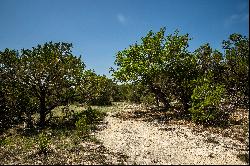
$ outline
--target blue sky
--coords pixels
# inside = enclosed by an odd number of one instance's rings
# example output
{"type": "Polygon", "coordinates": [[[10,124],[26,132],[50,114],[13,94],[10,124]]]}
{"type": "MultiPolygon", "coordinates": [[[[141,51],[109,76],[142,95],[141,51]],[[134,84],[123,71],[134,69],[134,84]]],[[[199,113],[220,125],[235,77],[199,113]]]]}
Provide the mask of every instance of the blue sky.
{"type": "Polygon", "coordinates": [[[181,34],[189,33],[193,39],[190,43],[190,51],[192,51],[201,45],[208,42],[214,48],[221,49],[221,42],[226,39],[233,33],[239,33],[249,37],[249,4],[248,0],[0,0],[0,50],[7,48],[16,49],[29,48],[49,41],[58,42],[69,42],[74,44],[73,53],[78,56],[81,55],[88,69],[94,69],[97,74],[104,74],[110,77],[109,68],[114,67],[115,53],[126,48],[130,45],[140,41],[141,37],[145,36],[149,30],[158,31],[162,27],[166,27],[168,35],[174,32],[174,30],[179,29],[181,34]]]}

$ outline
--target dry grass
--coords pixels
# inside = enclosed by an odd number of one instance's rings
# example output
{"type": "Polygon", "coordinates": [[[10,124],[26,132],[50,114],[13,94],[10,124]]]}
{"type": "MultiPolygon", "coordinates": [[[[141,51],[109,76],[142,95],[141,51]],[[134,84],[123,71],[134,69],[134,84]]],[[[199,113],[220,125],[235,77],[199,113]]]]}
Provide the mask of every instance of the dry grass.
{"type": "MultiPolygon", "coordinates": [[[[47,165],[54,165],[75,164],[88,165],[92,164],[96,165],[111,164],[122,164],[127,157],[120,153],[114,153],[106,149],[99,140],[97,140],[93,134],[98,128],[98,124],[102,122],[95,123],[96,127],[88,133],[82,133],[78,131],[73,127],[71,123],[63,123],[63,117],[65,116],[60,107],[53,110],[53,118],[50,119],[56,120],[55,124],[51,122],[43,131],[39,131],[38,129],[28,130],[23,127],[23,124],[21,124],[4,132],[0,137],[0,163],[1,165],[5,164],[10,165],[25,164],[36,165],[40,164],[47,165]],[[45,141],[40,137],[41,133],[45,133],[45,138],[49,141],[45,141]],[[41,151],[41,146],[43,146],[45,150],[41,151]]],[[[70,110],[74,110],[76,112],[80,112],[86,108],[84,107],[70,106],[70,110]]]]}

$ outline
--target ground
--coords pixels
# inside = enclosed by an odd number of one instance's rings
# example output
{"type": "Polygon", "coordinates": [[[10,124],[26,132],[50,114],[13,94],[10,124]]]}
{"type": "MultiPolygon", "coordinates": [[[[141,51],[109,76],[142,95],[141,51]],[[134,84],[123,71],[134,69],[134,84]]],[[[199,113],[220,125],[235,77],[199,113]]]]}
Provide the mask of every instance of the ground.
{"type": "MultiPolygon", "coordinates": [[[[40,153],[39,148],[40,144],[45,140],[40,138],[38,132],[29,133],[20,125],[5,132],[0,136],[1,140],[0,145],[0,164],[85,164],[106,164],[110,165],[117,164],[194,164],[224,164],[237,165],[248,164],[249,144],[248,110],[237,110],[232,116],[237,123],[227,128],[213,127],[206,127],[195,124],[184,118],[179,118],[175,111],[165,112],[153,109],[149,109],[142,105],[123,103],[115,103],[111,106],[107,107],[92,107],[107,113],[107,115],[103,120],[97,124],[96,129],[87,135],[81,135],[75,130],[68,128],[47,128],[45,132],[49,138],[49,142],[45,143],[47,149],[46,153],[40,153]]],[[[71,106],[70,109],[76,112],[80,112],[85,109],[83,106],[71,106]]],[[[53,113],[57,117],[61,116],[61,109],[57,108],[53,113]]]]}
{"type": "Polygon", "coordinates": [[[198,126],[190,122],[182,122],[173,120],[167,123],[166,117],[165,113],[161,113],[151,112],[140,106],[131,106],[125,105],[121,112],[113,112],[108,115],[105,120],[106,124],[106,128],[97,133],[96,134],[97,138],[102,141],[104,146],[115,153],[123,153],[128,156],[128,158],[125,163],[128,164],[174,164],[220,164],[228,164],[232,165],[239,164],[247,164],[243,161],[238,157],[241,154],[248,154],[248,148],[246,144],[238,140],[231,137],[224,137],[222,133],[217,133],[207,130],[197,130],[198,126]]]}

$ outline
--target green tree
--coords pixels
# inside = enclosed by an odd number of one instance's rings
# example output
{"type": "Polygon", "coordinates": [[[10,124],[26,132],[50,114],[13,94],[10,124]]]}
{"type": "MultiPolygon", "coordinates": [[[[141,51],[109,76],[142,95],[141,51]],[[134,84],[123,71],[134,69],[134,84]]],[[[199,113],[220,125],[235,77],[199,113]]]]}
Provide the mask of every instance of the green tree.
{"type": "Polygon", "coordinates": [[[223,83],[225,79],[225,65],[223,57],[223,54],[217,50],[213,50],[209,44],[207,43],[206,43],[194,51],[194,56],[196,56],[197,62],[198,77],[202,77],[208,73],[213,73],[213,78],[211,78],[214,82],[219,83],[223,83]]]}
{"type": "Polygon", "coordinates": [[[170,94],[172,99],[176,100],[182,103],[184,111],[187,111],[190,106],[191,97],[193,89],[196,86],[192,84],[192,80],[194,80],[197,76],[197,68],[196,57],[186,49],[189,47],[188,42],[190,39],[188,34],[183,35],[179,35],[179,31],[174,31],[176,32],[172,35],[167,36],[167,42],[165,47],[166,53],[166,59],[164,63],[163,74],[163,78],[165,87],[164,88],[169,91],[170,94]]]}
{"type": "Polygon", "coordinates": [[[228,40],[224,40],[223,43],[223,47],[225,51],[225,61],[226,65],[225,74],[227,77],[225,83],[227,87],[228,93],[233,94],[240,96],[242,96],[242,95],[247,97],[246,102],[248,102],[249,94],[249,73],[248,75],[249,69],[249,38],[246,37],[236,33],[230,35],[228,40]]]}
{"type": "Polygon", "coordinates": [[[108,78],[104,75],[103,76],[99,75],[97,75],[94,71],[90,70],[86,70],[83,75],[83,77],[81,85],[79,89],[79,92],[82,97],[81,98],[83,101],[89,104],[96,105],[110,105],[114,98],[116,90],[116,85],[112,80],[108,78]]]}
{"type": "Polygon", "coordinates": [[[43,45],[39,45],[31,49],[23,49],[20,57],[21,67],[17,74],[19,82],[26,92],[37,99],[38,103],[34,103],[39,105],[40,123],[39,123],[42,128],[45,124],[45,118],[48,113],[54,108],[59,105],[64,104],[68,102],[70,98],[74,97],[75,93],[75,88],[79,85],[85,65],[81,61],[81,57],[77,58],[71,52],[72,44],[64,43],[54,43],[50,42],[43,45]]]}
{"type": "Polygon", "coordinates": [[[136,103],[140,103],[143,102],[143,97],[146,97],[148,95],[148,91],[149,91],[146,87],[139,83],[126,83],[118,86],[119,90],[120,100],[123,101],[127,101],[136,103]]]}
{"type": "Polygon", "coordinates": [[[140,83],[148,88],[151,92],[155,94],[157,101],[158,99],[164,104],[165,108],[169,108],[172,98],[176,98],[181,101],[184,105],[185,109],[189,108],[188,107],[189,101],[191,99],[192,89],[189,85],[190,80],[192,80],[196,73],[196,62],[192,55],[187,51],[188,43],[190,39],[187,34],[183,35],[179,35],[179,31],[175,31],[174,35],[165,36],[166,28],[161,28],[159,32],[155,33],[151,31],[144,37],[142,39],[142,44],[137,44],[131,45],[126,49],[117,53],[115,63],[118,67],[117,70],[113,70],[113,76],[117,79],[124,82],[131,82],[140,83]]]}
{"type": "Polygon", "coordinates": [[[17,103],[20,90],[18,87],[18,83],[16,79],[16,72],[18,69],[18,51],[7,49],[3,50],[5,51],[0,51],[0,115],[1,113],[0,120],[0,128],[3,129],[6,127],[8,127],[14,123],[15,119],[19,119],[17,118],[20,117],[21,112],[17,109],[17,103]]]}
{"type": "Polygon", "coordinates": [[[113,76],[119,80],[125,82],[141,82],[144,86],[148,86],[155,95],[159,97],[160,100],[164,103],[165,107],[169,107],[169,101],[165,93],[161,89],[154,81],[161,72],[161,67],[160,65],[163,60],[164,56],[164,44],[165,40],[164,36],[165,30],[163,27],[159,32],[155,34],[150,30],[146,37],[142,38],[142,44],[137,44],[132,45],[127,49],[118,52],[116,56],[115,64],[119,67],[117,70],[113,72],[113,76]]]}

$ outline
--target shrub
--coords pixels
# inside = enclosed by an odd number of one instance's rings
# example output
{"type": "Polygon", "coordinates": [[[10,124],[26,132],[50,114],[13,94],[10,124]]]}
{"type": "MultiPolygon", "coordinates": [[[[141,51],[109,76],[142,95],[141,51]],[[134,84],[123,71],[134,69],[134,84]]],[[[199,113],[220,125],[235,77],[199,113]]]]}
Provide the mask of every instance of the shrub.
{"type": "Polygon", "coordinates": [[[90,70],[86,70],[84,73],[83,80],[83,82],[78,91],[81,97],[78,99],[82,102],[84,102],[91,105],[103,106],[104,105],[111,105],[114,97],[117,90],[116,85],[112,80],[108,78],[104,75],[103,76],[99,75],[97,75],[94,71],[90,70]]]}
{"type": "Polygon", "coordinates": [[[225,125],[228,121],[228,114],[223,110],[221,106],[223,102],[222,102],[225,96],[225,89],[223,85],[219,85],[219,84],[215,85],[211,83],[208,79],[204,78],[203,79],[203,84],[200,85],[196,87],[193,91],[192,98],[191,96],[192,102],[192,106],[189,110],[191,114],[192,118],[193,121],[196,122],[205,124],[209,124],[218,125],[216,124],[225,125]]]}
{"type": "Polygon", "coordinates": [[[90,126],[87,121],[87,117],[85,116],[80,117],[78,120],[77,120],[75,124],[76,128],[76,129],[79,133],[80,134],[85,134],[89,133],[90,129],[90,126]]]}
{"type": "Polygon", "coordinates": [[[90,133],[88,132],[96,126],[94,125],[97,121],[102,120],[105,114],[105,113],[102,112],[98,110],[94,109],[93,109],[90,107],[89,107],[84,111],[82,112],[77,114],[76,116],[76,120],[75,124],[77,131],[78,131],[83,134],[85,134],[90,133]]]}

